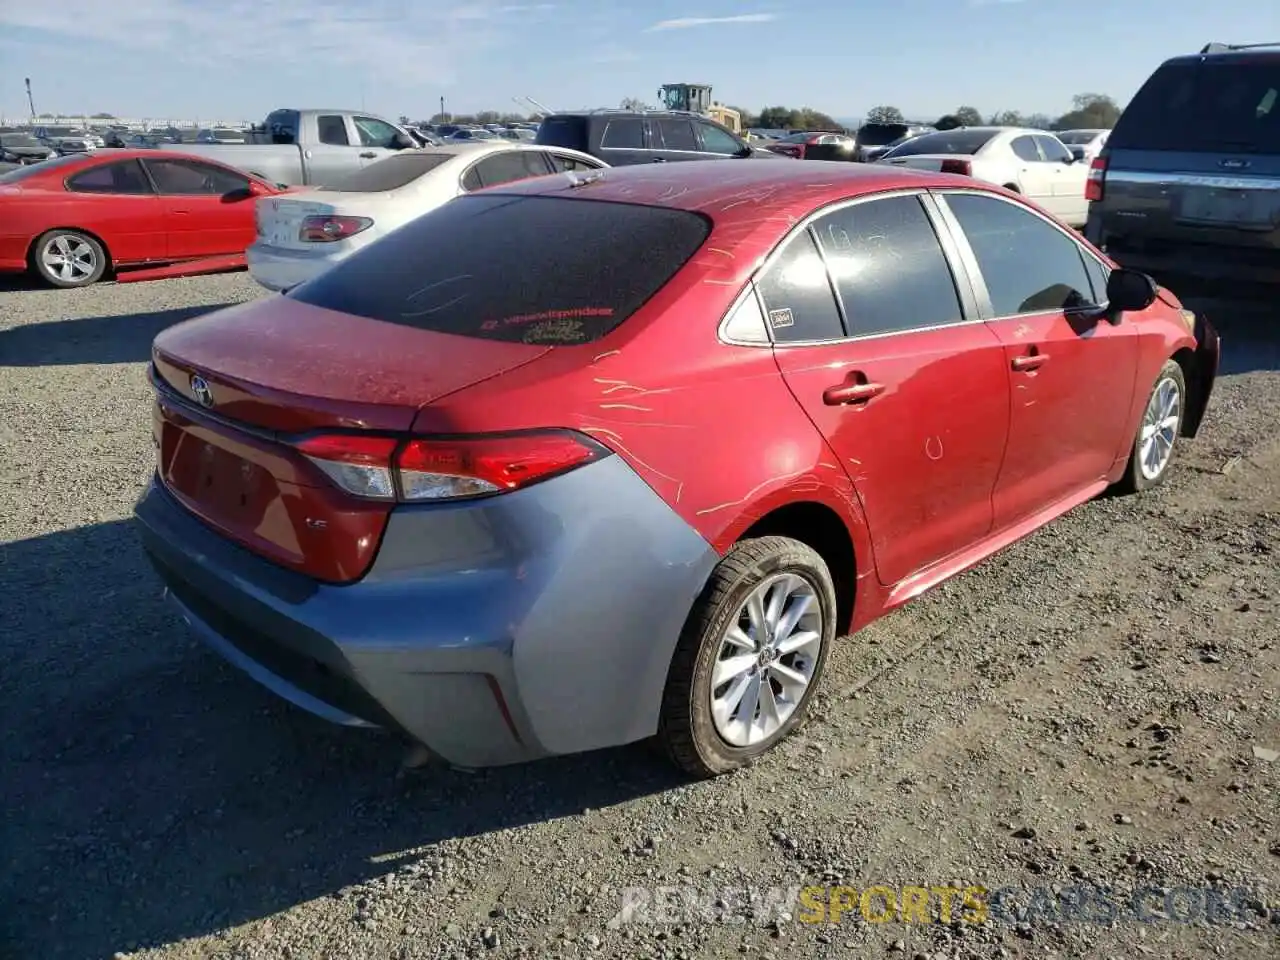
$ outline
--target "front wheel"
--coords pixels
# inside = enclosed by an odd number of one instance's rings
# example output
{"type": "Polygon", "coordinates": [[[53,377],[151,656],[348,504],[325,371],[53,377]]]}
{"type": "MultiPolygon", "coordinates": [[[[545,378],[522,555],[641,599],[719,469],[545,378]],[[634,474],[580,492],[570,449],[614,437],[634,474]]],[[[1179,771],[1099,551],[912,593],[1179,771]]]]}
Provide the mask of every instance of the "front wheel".
{"type": "Polygon", "coordinates": [[[86,234],[70,230],[53,230],[39,237],[33,249],[32,260],[34,267],[44,281],[56,287],[65,288],[88,286],[101,279],[108,265],[105,251],[99,242],[86,234]]]}
{"type": "Polygon", "coordinates": [[[659,739],[674,762],[693,776],[712,777],[752,763],[797,729],[803,720],[835,636],[836,600],[830,574],[822,558],[805,544],[785,537],[771,536],[741,542],[719,563],[691,612],[674,654],[661,707],[659,739]]]}
{"type": "Polygon", "coordinates": [[[1167,360],[1159,373],[1149,396],[1131,451],[1125,473],[1116,486],[1120,493],[1144,492],[1163,483],[1181,433],[1182,421],[1185,409],[1186,385],[1184,373],[1177,361],[1167,360]]]}

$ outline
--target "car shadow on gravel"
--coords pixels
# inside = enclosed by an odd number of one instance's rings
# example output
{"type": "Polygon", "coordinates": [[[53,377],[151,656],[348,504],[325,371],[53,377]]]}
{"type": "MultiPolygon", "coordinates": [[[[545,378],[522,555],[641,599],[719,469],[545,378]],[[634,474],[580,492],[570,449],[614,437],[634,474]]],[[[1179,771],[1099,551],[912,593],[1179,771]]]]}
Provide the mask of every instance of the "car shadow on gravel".
{"type": "MultiPolygon", "coordinates": [[[[0,728],[3,732],[0,839],[9,867],[0,879],[0,943],[22,956],[83,958],[165,944],[262,918],[418,861],[430,844],[578,815],[680,785],[679,776],[644,745],[474,774],[431,767],[399,775],[403,746],[390,735],[334,727],[284,704],[192,640],[159,598],[160,586],[141,553],[131,521],[115,521],[0,545],[0,588],[6,598],[6,627],[0,634],[0,728]]],[[[505,867],[497,853],[490,869],[499,876],[505,867]]]]}
{"type": "Polygon", "coordinates": [[[1180,297],[1186,307],[1204,315],[1220,334],[1222,353],[1219,374],[1223,376],[1256,372],[1280,370],[1280,305],[1266,299],[1231,297],[1210,291],[1198,291],[1180,297]]]}
{"type": "Polygon", "coordinates": [[[21,367],[144,362],[150,359],[152,340],[163,330],[180,322],[233,305],[223,303],[172,309],[147,313],[46,321],[14,327],[0,331],[0,366],[21,367]]]}

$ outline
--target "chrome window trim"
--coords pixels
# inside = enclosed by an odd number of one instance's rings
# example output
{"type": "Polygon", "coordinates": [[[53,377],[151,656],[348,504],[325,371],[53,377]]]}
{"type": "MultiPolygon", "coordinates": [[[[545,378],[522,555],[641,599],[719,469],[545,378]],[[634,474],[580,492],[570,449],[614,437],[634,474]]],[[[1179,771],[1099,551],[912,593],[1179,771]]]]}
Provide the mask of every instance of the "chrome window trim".
{"type": "MultiPolygon", "coordinates": [[[[955,282],[958,271],[965,273],[967,283],[973,284],[968,263],[952,261],[944,234],[939,229],[926,198],[931,198],[927,186],[895,189],[837,200],[811,212],[797,222],[753,270],[747,282],[747,287],[754,292],[759,278],[776,264],[797,237],[809,234],[826,266],[826,258],[822,246],[813,235],[811,228],[815,221],[830,214],[867,202],[905,196],[913,196],[920,200],[926,216],[933,226],[942,252],[955,282]]],[[[974,316],[969,316],[964,290],[957,286],[957,297],[964,319],[956,322],[894,331],[879,332],[817,340],[778,341],[773,339],[772,330],[766,327],[770,337],[768,346],[785,348],[826,346],[880,339],[972,325],[984,322],[981,312],[981,301],[973,302],[974,316]]],[[[834,281],[828,268],[828,281],[842,325],[847,330],[843,303],[836,290],[834,281]]],[[[735,298],[734,305],[722,319],[718,329],[719,340],[726,342],[724,331],[727,321],[739,304],[739,298],[735,298]]],[[[761,310],[767,318],[766,305],[761,297],[761,310]]],[[[964,248],[957,242],[954,253],[960,253],[964,248]]],[[[972,190],[983,195],[994,195],[982,190],[972,190]]],[[[735,345],[760,346],[764,344],[739,344],[735,345]]]]}
{"type": "MultiPolygon", "coordinates": [[[[1082,268],[1088,278],[1088,270],[1082,257],[1087,256],[1098,262],[1105,272],[1109,274],[1113,268],[1082,244],[1075,232],[1043,213],[1014,199],[985,190],[965,187],[947,187],[931,189],[942,217],[955,235],[956,243],[973,279],[983,321],[994,322],[1018,318],[1034,318],[1068,312],[1060,308],[1005,315],[997,315],[992,304],[986,282],[967,236],[945,199],[951,195],[976,195],[1008,204],[1033,216],[1055,229],[1074,245],[1082,258],[1082,268]]],[[[1096,308],[1107,304],[1094,304],[1096,308]]]]}

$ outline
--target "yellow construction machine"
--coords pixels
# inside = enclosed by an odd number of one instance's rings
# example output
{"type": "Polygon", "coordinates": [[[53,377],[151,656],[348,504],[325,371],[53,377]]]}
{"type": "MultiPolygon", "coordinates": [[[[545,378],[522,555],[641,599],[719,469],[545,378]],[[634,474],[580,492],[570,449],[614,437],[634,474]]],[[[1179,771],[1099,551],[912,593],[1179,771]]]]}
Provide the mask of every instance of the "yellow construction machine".
{"type": "Polygon", "coordinates": [[[703,84],[673,83],[662,85],[658,92],[659,101],[664,109],[685,111],[707,116],[737,134],[742,134],[742,118],[739,112],[729,107],[711,100],[711,86],[703,84]]]}

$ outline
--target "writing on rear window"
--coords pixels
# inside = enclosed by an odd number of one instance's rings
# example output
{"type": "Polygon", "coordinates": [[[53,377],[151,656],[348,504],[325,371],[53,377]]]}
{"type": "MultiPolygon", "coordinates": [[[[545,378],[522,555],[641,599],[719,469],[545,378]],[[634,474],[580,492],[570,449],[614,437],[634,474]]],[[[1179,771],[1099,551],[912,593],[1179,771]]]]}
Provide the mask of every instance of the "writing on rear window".
{"type": "Polygon", "coordinates": [[[504,194],[496,191],[461,197],[413,221],[286,294],[294,300],[384,322],[441,333],[505,341],[553,345],[588,343],[603,337],[631,317],[695,255],[710,233],[710,221],[702,214],[676,209],[567,197],[504,194]]]}

